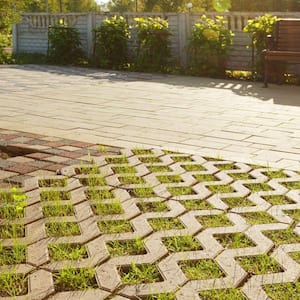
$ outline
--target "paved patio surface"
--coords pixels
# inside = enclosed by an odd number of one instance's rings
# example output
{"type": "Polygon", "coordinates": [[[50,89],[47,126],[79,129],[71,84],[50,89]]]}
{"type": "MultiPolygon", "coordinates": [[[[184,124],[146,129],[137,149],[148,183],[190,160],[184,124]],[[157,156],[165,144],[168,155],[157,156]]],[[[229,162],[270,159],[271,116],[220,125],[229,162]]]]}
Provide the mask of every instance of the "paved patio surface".
{"type": "Polygon", "coordinates": [[[271,85],[269,89],[263,89],[261,83],[209,79],[205,78],[130,73],[106,71],[78,68],[39,66],[0,66],[0,128],[19,130],[88,142],[124,147],[134,147],[138,145],[146,147],[159,147],[244,162],[256,163],[294,170],[300,170],[300,87],[271,85]]]}
{"type": "Polygon", "coordinates": [[[223,160],[211,157],[166,151],[155,148],[120,149],[37,134],[0,129],[0,150],[5,151],[9,150],[8,157],[0,159],[0,299],[23,299],[83,300],[105,299],[124,300],[128,299],[157,300],[217,300],[233,299],[267,300],[300,299],[300,172],[274,169],[268,167],[223,160]],[[20,183],[22,187],[16,190],[10,188],[20,183]],[[26,200],[19,197],[21,192],[26,195],[26,200]]]}

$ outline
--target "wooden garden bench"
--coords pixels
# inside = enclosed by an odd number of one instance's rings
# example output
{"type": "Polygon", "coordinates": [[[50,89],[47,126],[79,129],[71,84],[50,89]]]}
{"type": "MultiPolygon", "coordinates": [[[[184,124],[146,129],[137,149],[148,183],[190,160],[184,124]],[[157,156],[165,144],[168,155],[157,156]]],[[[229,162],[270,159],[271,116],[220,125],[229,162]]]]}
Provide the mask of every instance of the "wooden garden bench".
{"type": "Polygon", "coordinates": [[[274,36],[268,36],[268,48],[263,52],[264,68],[264,81],[265,87],[267,87],[270,74],[271,65],[274,65],[282,63],[300,63],[300,19],[281,19],[276,22],[275,27],[274,36]]]}

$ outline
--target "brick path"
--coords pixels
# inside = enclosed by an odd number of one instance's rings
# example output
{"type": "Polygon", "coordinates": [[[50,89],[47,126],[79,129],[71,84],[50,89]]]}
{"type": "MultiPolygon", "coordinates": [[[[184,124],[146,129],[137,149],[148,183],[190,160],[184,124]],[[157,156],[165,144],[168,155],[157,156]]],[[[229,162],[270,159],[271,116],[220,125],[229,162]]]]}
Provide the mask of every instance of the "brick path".
{"type": "Polygon", "coordinates": [[[272,86],[268,89],[263,89],[259,83],[186,77],[116,72],[77,68],[38,66],[0,66],[0,128],[19,130],[88,142],[124,147],[133,147],[137,145],[160,147],[244,162],[260,163],[287,169],[298,170],[300,153],[300,86],[272,86]]]}
{"type": "MultiPolygon", "coordinates": [[[[158,149],[122,149],[101,147],[93,144],[35,134],[0,129],[1,145],[13,151],[23,149],[22,155],[0,160],[0,181],[2,189],[0,196],[0,235],[2,246],[0,250],[0,268],[2,276],[13,273],[27,278],[17,299],[178,299],[275,299],[299,299],[300,289],[299,277],[300,273],[300,172],[289,171],[195,155],[175,153],[158,149]],[[11,193],[10,186],[21,182],[27,198],[23,216],[7,220],[1,207],[12,207],[14,199],[7,202],[11,193]],[[62,271],[69,268],[74,273],[90,271],[87,289],[80,290],[79,285],[61,287],[58,280],[62,271]],[[27,255],[19,264],[3,262],[8,252],[19,244],[24,245],[27,255]],[[59,231],[59,225],[65,223],[78,229],[72,235],[59,231]],[[5,224],[18,224],[23,229],[9,235],[4,229],[5,224]],[[57,258],[52,249],[69,246],[65,258],[57,258]],[[54,209],[58,205],[71,207],[69,212],[62,215],[54,209]],[[82,253],[78,259],[70,256],[75,247],[80,247],[82,253]],[[126,274],[132,274],[134,281],[126,282],[126,274]],[[145,276],[145,269],[151,267],[151,276],[145,276]],[[55,231],[50,231],[51,224],[57,226],[55,231]]],[[[3,292],[3,285],[0,285],[0,299],[12,299],[3,292]]]]}

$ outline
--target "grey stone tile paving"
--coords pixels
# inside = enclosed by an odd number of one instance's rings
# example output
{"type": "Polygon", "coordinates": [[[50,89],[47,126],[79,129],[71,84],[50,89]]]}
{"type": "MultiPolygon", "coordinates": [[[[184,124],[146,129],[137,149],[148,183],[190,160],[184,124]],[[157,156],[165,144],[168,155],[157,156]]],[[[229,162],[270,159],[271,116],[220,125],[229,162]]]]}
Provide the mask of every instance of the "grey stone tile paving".
{"type": "Polygon", "coordinates": [[[0,90],[0,128],[19,130],[88,142],[131,148],[138,145],[168,149],[223,158],[248,163],[264,164],[274,167],[296,170],[300,169],[300,86],[271,85],[269,89],[263,89],[261,83],[191,77],[105,71],[95,69],[31,65],[25,66],[0,66],[1,85],[0,90]]]}

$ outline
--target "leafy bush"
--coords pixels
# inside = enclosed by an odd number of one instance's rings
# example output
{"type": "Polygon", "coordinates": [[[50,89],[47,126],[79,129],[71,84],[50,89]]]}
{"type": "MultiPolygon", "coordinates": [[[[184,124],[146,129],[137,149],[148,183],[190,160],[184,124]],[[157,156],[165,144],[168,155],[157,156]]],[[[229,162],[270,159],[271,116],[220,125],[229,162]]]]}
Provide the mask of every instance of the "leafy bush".
{"type": "Polygon", "coordinates": [[[232,44],[232,39],[233,35],[232,31],[226,28],[226,23],[223,17],[217,16],[214,20],[203,15],[200,19],[198,23],[195,24],[190,37],[188,47],[189,63],[192,73],[211,76],[225,75],[225,61],[227,54],[228,46],[232,44]]]}
{"type": "Polygon", "coordinates": [[[129,31],[129,27],[125,19],[121,16],[119,17],[115,16],[111,18],[104,20],[102,24],[97,28],[95,30],[95,63],[101,67],[110,68],[122,68],[128,61],[128,48],[127,44],[130,36],[129,31]]]}
{"type": "Polygon", "coordinates": [[[48,38],[49,42],[48,57],[49,62],[59,64],[75,64],[80,62],[84,58],[84,54],[81,48],[81,44],[80,37],[79,33],[77,29],[68,27],[65,25],[56,25],[48,29],[49,31],[48,38]]]}
{"type": "Polygon", "coordinates": [[[7,47],[11,47],[12,41],[12,37],[10,34],[0,33],[0,64],[6,64],[10,62],[11,60],[11,55],[5,52],[5,48],[7,47]]]}
{"type": "Polygon", "coordinates": [[[146,71],[164,71],[169,62],[170,52],[170,32],[168,26],[168,22],[158,17],[159,18],[135,18],[135,27],[137,35],[137,51],[136,55],[135,64],[136,69],[146,71]]]}
{"type": "Polygon", "coordinates": [[[265,15],[248,21],[248,22],[243,31],[252,34],[252,44],[247,47],[254,46],[255,50],[255,59],[254,66],[258,77],[261,77],[262,73],[262,59],[261,55],[263,50],[267,48],[267,36],[273,33],[274,28],[277,17],[269,14],[265,14],[265,15]]]}

